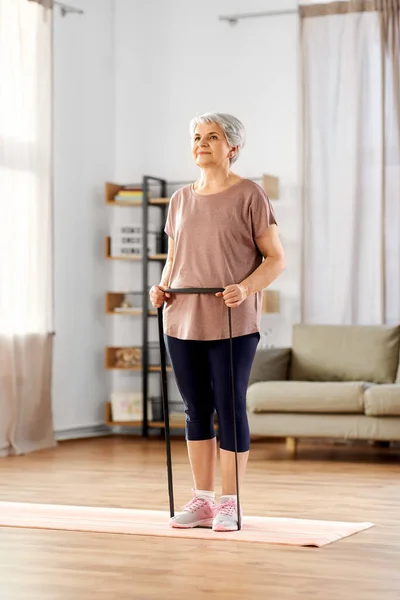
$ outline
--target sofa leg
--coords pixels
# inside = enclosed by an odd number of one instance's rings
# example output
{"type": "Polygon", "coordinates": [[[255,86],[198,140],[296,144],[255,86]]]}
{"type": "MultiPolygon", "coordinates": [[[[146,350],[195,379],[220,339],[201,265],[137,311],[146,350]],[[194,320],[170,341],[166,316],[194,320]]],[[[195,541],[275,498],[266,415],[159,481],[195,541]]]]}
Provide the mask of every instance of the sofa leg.
{"type": "Polygon", "coordinates": [[[293,459],[296,455],[297,450],[298,438],[292,437],[287,437],[286,440],[286,447],[287,451],[293,459]]]}
{"type": "Polygon", "coordinates": [[[390,448],[390,441],[384,441],[376,440],[372,442],[372,446],[376,447],[385,448],[390,448]]]}

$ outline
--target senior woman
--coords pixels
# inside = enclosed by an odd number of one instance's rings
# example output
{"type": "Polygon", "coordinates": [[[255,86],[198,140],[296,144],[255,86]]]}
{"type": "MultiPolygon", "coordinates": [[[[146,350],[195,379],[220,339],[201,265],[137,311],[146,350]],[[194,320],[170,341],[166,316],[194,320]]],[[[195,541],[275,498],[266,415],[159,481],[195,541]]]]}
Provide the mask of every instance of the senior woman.
{"type": "Polygon", "coordinates": [[[211,527],[216,531],[232,531],[238,528],[233,420],[230,390],[230,346],[227,307],[232,307],[233,358],[234,362],[239,482],[243,480],[249,455],[250,437],[246,408],[246,393],[251,369],[259,339],[262,292],[284,269],[284,255],[273,210],[263,189],[255,183],[232,172],[231,165],[237,160],[245,141],[244,127],[237,118],[225,113],[207,113],[192,119],[190,125],[192,157],[202,173],[197,181],[178,190],[171,197],[165,228],[168,238],[168,256],[159,285],[150,289],[150,300],[156,309],[166,303],[163,313],[165,340],[175,379],[185,407],[187,449],[193,477],[193,496],[180,513],[171,519],[170,526],[180,528],[211,527]],[[220,502],[216,502],[214,483],[217,448],[214,427],[215,410],[217,414],[220,437],[220,461],[222,492],[220,502]],[[199,287],[225,288],[222,294],[171,294],[163,291],[167,288],[199,287]]]}

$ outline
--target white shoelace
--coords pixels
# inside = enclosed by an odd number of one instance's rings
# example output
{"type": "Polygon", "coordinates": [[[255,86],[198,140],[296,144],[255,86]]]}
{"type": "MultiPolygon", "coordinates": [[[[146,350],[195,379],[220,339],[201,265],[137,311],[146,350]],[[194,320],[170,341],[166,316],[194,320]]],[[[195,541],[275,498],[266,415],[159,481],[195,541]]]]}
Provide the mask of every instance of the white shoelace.
{"type": "Polygon", "coordinates": [[[218,513],[221,514],[232,517],[236,511],[236,503],[233,499],[229,499],[221,504],[220,505],[218,509],[218,513]]]}
{"type": "Polygon", "coordinates": [[[190,512],[194,512],[201,507],[208,501],[202,498],[194,498],[184,507],[184,511],[190,512]]]}

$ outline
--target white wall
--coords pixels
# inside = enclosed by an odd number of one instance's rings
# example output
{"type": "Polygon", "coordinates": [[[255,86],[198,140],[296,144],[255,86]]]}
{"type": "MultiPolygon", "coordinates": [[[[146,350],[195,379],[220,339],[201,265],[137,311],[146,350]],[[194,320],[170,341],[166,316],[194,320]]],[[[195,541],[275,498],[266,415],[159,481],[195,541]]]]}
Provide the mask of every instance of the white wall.
{"type": "Polygon", "coordinates": [[[54,65],[55,189],[54,226],[55,260],[55,347],[53,377],[53,407],[55,428],[57,432],[103,423],[103,409],[108,383],[104,368],[104,348],[107,338],[103,301],[109,270],[103,255],[103,241],[107,226],[107,214],[103,198],[104,181],[113,179],[115,116],[114,93],[114,0],[74,0],[73,5],[84,10],[86,14],[61,17],[58,7],[54,7],[54,65]]]}
{"type": "MultiPolygon", "coordinates": [[[[187,123],[194,114],[211,110],[232,112],[245,122],[248,143],[234,169],[243,176],[258,177],[264,172],[279,175],[281,183],[281,198],[275,206],[287,254],[288,269],[273,286],[282,291],[282,315],[263,317],[262,327],[272,344],[290,344],[291,324],[299,318],[300,260],[298,140],[299,108],[297,49],[297,19],[295,15],[244,20],[233,26],[219,20],[218,15],[295,7],[295,0],[202,0],[167,0],[75,0],[73,4],[86,12],[83,16],[72,15],[62,18],[58,9],[54,9],[55,25],[55,342],[53,396],[55,429],[59,432],[103,423],[103,407],[111,389],[141,389],[141,378],[132,374],[109,374],[104,369],[104,347],[111,344],[141,344],[141,319],[104,316],[103,302],[105,290],[141,289],[141,265],[104,261],[103,240],[113,222],[141,219],[140,211],[105,207],[103,197],[104,181],[138,182],[144,173],[181,181],[197,179],[199,173],[191,161],[187,123]]],[[[159,265],[151,265],[150,283],[159,281],[159,265]]],[[[151,322],[151,340],[157,340],[156,319],[151,322]]],[[[151,378],[150,391],[159,392],[157,382],[151,378]]],[[[156,220],[160,213],[154,208],[151,219],[156,220]]]]}
{"type": "Polygon", "coordinates": [[[297,3],[293,0],[235,0],[185,0],[149,0],[142,2],[127,0],[116,0],[116,179],[121,182],[138,180],[144,172],[177,181],[197,179],[199,172],[191,160],[188,130],[189,119],[196,114],[208,111],[232,112],[244,122],[247,132],[247,144],[234,170],[243,176],[256,177],[265,172],[279,176],[281,184],[281,198],[275,205],[287,256],[287,269],[271,287],[281,290],[281,316],[263,316],[263,331],[268,333],[270,343],[281,345],[291,343],[291,324],[299,319],[300,281],[300,230],[299,157],[298,23],[296,15],[241,20],[234,26],[219,20],[218,15],[295,8],[297,3]]]}

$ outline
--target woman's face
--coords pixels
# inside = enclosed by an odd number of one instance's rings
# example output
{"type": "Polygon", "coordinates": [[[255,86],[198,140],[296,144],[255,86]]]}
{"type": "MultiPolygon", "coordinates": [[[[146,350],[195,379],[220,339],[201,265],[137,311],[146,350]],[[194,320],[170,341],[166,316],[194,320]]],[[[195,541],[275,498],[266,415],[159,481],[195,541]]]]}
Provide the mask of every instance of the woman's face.
{"type": "Polygon", "coordinates": [[[195,162],[199,167],[225,166],[232,154],[233,149],[229,146],[224,133],[220,126],[215,123],[199,123],[196,127],[192,140],[192,155],[195,162]]]}

